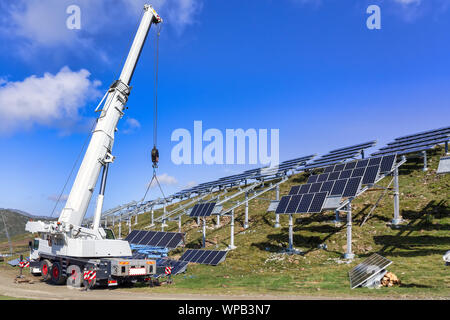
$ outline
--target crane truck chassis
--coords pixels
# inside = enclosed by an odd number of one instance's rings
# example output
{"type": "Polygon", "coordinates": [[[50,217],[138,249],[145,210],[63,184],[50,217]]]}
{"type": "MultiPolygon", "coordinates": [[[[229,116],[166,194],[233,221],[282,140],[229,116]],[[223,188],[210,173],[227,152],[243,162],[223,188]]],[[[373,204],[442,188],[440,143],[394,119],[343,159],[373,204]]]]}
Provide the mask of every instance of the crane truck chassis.
{"type": "Polygon", "coordinates": [[[161,18],[151,6],[146,4],[139,27],[118,80],[114,81],[95,111],[100,112],[88,146],[65,205],[57,221],[52,222],[36,221],[27,222],[25,230],[38,235],[30,245],[30,270],[32,274],[41,274],[44,280],[50,281],[54,284],[62,284],[66,281],[69,286],[79,287],[87,279],[90,287],[97,284],[117,285],[123,283],[141,281],[147,279],[157,271],[155,260],[137,259],[132,259],[132,253],[129,242],[115,238],[112,230],[101,228],[100,223],[105,189],[109,165],[114,162],[115,157],[111,154],[118,122],[123,116],[131,89],[130,83],[149,31],[152,24],[158,24],[162,22],[161,18]],[[94,214],[93,224],[89,226],[81,226],[102,169],[100,189],[94,214]]]}

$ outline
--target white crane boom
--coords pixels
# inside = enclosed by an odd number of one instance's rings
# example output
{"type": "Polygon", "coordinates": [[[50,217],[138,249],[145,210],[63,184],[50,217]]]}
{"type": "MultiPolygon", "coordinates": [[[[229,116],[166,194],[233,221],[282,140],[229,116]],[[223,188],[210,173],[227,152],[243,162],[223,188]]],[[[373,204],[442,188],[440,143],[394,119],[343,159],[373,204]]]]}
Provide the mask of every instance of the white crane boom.
{"type": "Polygon", "coordinates": [[[151,6],[145,4],[143,17],[123,68],[119,80],[115,81],[108,91],[104,106],[98,119],[85,155],[82,162],[65,206],[62,211],[58,221],[64,225],[81,226],[98,180],[101,169],[104,169],[101,189],[98,199],[94,219],[94,230],[98,230],[103,202],[104,187],[106,182],[106,177],[109,163],[113,162],[114,158],[111,153],[114,142],[114,134],[116,130],[119,119],[124,115],[123,110],[128,99],[130,91],[129,85],[146,39],[152,23],[160,23],[162,20],[151,6]]]}

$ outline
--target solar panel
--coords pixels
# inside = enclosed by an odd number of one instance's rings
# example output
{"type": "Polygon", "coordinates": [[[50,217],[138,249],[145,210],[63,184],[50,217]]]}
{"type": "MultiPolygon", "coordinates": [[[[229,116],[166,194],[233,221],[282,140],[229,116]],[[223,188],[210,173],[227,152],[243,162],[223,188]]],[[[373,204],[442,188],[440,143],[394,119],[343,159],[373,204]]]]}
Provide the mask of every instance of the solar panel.
{"type": "Polygon", "coordinates": [[[322,182],[327,181],[329,174],[330,173],[322,173],[324,174],[320,174],[317,179],[317,182],[322,182]]]}
{"type": "Polygon", "coordinates": [[[302,198],[297,209],[296,213],[307,213],[312,201],[314,197],[314,194],[310,193],[311,194],[304,194],[302,198]]]}
{"type": "Polygon", "coordinates": [[[310,188],[309,193],[314,193],[319,192],[322,186],[322,183],[320,182],[316,183],[313,183],[310,188]]]}
{"type": "Polygon", "coordinates": [[[276,210],[275,213],[279,214],[284,213],[288,204],[290,200],[291,196],[283,196],[280,201],[276,210]]]}
{"type": "Polygon", "coordinates": [[[450,127],[446,127],[448,128],[444,128],[427,131],[406,136],[397,138],[392,142],[388,143],[385,147],[381,148],[376,152],[371,155],[382,155],[395,154],[399,155],[424,151],[431,149],[440,144],[450,141],[450,127]]]}
{"type": "Polygon", "coordinates": [[[354,161],[346,163],[344,170],[354,169],[355,168],[357,163],[354,161]]]}
{"type": "Polygon", "coordinates": [[[369,159],[369,161],[368,166],[379,165],[381,162],[382,158],[380,157],[375,157],[377,158],[373,158],[369,159]]]}
{"type": "Polygon", "coordinates": [[[329,166],[324,169],[324,173],[328,173],[333,172],[333,170],[335,166],[333,165],[331,166],[329,166]]]}
{"type": "Polygon", "coordinates": [[[157,271],[155,277],[158,277],[165,276],[165,268],[168,267],[172,267],[171,274],[172,275],[176,275],[185,272],[187,267],[188,263],[187,261],[179,261],[166,258],[156,259],[156,265],[157,271]]]}
{"type": "Polygon", "coordinates": [[[312,185],[308,183],[306,184],[301,185],[299,190],[298,193],[298,194],[302,194],[309,193],[309,191],[311,186],[312,185]]]}
{"type": "Polygon", "coordinates": [[[296,186],[291,187],[289,194],[289,195],[293,195],[298,194],[300,187],[300,185],[296,186]]]}
{"type": "Polygon", "coordinates": [[[339,177],[339,179],[345,179],[350,178],[353,170],[345,170],[343,171],[342,171],[339,177]]]}
{"type": "Polygon", "coordinates": [[[227,251],[207,250],[193,249],[189,249],[181,256],[180,261],[190,262],[195,263],[211,265],[216,265],[224,261],[227,253],[227,251]]]}
{"type": "Polygon", "coordinates": [[[441,174],[450,173],[450,156],[445,156],[440,158],[440,162],[439,162],[437,171],[436,172],[437,174],[441,174]]]}
{"type": "Polygon", "coordinates": [[[352,197],[356,196],[357,193],[360,188],[362,177],[353,177],[355,178],[350,178],[347,183],[343,193],[342,196],[345,197],[352,197]]]}
{"type": "Polygon", "coordinates": [[[184,233],[154,231],[153,231],[134,230],[124,239],[131,244],[136,245],[155,247],[169,248],[172,249],[177,247],[182,244],[184,237],[184,233]]]}
{"type": "Polygon", "coordinates": [[[338,172],[333,172],[329,174],[328,181],[337,180],[339,178],[340,172],[340,171],[338,172]]]}
{"type": "Polygon", "coordinates": [[[336,196],[344,194],[343,193],[348,180],[349,179],[338,179],[340,180],[336,180],[330,195],[332,196],[336,196]]]}
{"type": "Polygon", "coordinates": [[[375,183],[376,179],[378,175],[379,167],[379,165],[372,165],[374,166],[369,166],[367,167],[363,177],[362,184],[371,184],[375,183]]]}
{"type": "Polygon", "coordinates": [[[334,172],[339,172],[343,170],[345,166],[345,164],[337,164],[334,169],[334,172]]]}
{"type": "Polygon", "coordinates": [[[366,169],[366,167],[361,167],[363,168],[357,168],[353,170],[351,177],[361,177],[363,176],[366,169]]]}
{"type": "Polygon", "coordinates": [[[357,168],[363,168],[367,167],[368,163],[369,163],[369,159],[361,159],[363,160],[358,160],[356,167],[357,168]]]}
{"type": "Polygon", "coordinates": [[[314,194],[314,198],[312,201],[311,205],[308,210],[308,213],[320,213],[322,210],[323,205],[328,193],[326,192],[322,192],[314,194]]]}
{"type": "Polygon", "coordinates": [[[363,285],[378,275],[386,269],[386,268],[393,262],[375,253],[352,269],[349,273],[350,283],[351,288],[353,289],[359,286],[363,285]]]}
{"type": "Polygon", "coordinates": [[[323,183],[321,188],[320,192],[331,192],[332,189],[334,184],[334,181],[327,181],[323,183]]]}
{"type": "Polygon", "coordinates": [[[312,175],[308,178],[307,183],[313,183],[317,182],[318,176],[319,175],[312,175]]]}
{"type": "Polygon", "coordinates": [[[297,209],[299,203],[303,195],[293,195],[287,207],[287,208],[284,213],[295,213],[297,209]]]}
{"type": "Polygon", "coordinates": [[[389,156],[384,156],[382,159],[380,167],[380,173],[382,173],[391,172],[396,158],[396,155],[387,155],[389,156]]]}

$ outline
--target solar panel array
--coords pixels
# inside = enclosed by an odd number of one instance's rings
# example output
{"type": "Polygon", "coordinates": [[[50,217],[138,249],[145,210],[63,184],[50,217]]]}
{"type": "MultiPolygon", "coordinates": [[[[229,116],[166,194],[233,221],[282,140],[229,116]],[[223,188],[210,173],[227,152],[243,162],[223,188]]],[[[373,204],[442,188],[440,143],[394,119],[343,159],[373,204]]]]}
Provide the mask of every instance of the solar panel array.
{"type": "Polygon", "coordinates": [[[361,154],[362,154],[365,149],[372,147],[376,144],[376,140],[348,147],[346,147],[330,151],[329,153],[313,161],[312,163],[305,165],[305,168],[309,169],[326,167],[332,164],[338,163],[353,158],[355,158],[361,154]]]}
{"type": "Polygon", "coordinates": [[[217,265],[225,260],[227,251],[206,250],[194,249],[189,249],[183,254],[179,260],[194,263],[204,264],[211,265],[217,265]]]}
{"type": "Polygon", "coordinates": [[[355,267],[349,272],[350,284],[351,288],[353,289],[365,283],[371,279],[376,276],[393,262],[375,253],[365,260],[360,264],[355,267]]]}
{"type": "Polygon", "coordinates": [[[257,168],[245,171],[243,173],[224,177],[217,180],[200,184],[191,188],[180,191],[173,195],[174,198],[183,197],[187,195],[208,192],[216,188],[221,188],[226,186],[238,184],[250,180],[258,180],[265,179],[269,177],[277,177],[286,174],[288,171],[297,169],[302,166],[303,166],[316,155],[309,155],[307,156],[301,157],[281,162],[278,166],[270,167],[257,168]]]}
{"type": "Polygon", "coordinates": [[[210,203],[206,203],[196,204],[192,209],[190,213],[190,217],[204,217],[211,216],[211,215],[216,204],[216,202],[212,202],[210,203]]]}
{"type": "Polygon", "coordinates": [[[309,213],[317,213],[322,211],[325,200],[328,196],[355,197],[358,193],[362,185],[373,184],[379,175],[392,171],[396,159],[396,155],[387,155],[389,156],[378,157],[367,159],[363,159],[342,164],[331,165],[324,168],[323,173],[310,176],[305,184],[292,187],[288,195],[282,197],[276,210],[275,213],[280,214],[309,213]]]}
{"type": "Polygon", "coordinates": [[[184,233],[169,232],[151,231],[134,230],[124,239],[131,244],[148,246],[155,247],[167,248],[172,249],[177,247],[183,243],[184,239],[184,233]]]}
{"type": "Polygon", "coordinates": [[[440,144],[450,141],[450,127],[445,127],[447,128],[442,128],[423,132],[397,138],[392,142],[388,143],[385,147],[381,148],[376,152],[371,155],[375,156],[393,154],[403,155],[404,154],[412,153],[429,150],[440,144]]]}

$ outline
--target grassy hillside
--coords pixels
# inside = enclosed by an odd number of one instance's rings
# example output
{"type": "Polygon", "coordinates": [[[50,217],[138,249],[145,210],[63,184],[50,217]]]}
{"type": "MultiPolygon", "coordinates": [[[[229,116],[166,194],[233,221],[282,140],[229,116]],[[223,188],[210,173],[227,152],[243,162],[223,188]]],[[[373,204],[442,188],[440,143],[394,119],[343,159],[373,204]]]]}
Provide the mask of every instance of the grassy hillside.
{"type": "MultiPolygon", "coordinates": [[[[270,202],[263,200],[252,200],[249,205],[250,229],[244,230],[244,206],[236,210],[235,229],[235,243],[237,249],[230,251],[225,262],[215,267],[203,265],[189,264],[187,273],[175,276],[173,285],[150,288],[144,287],[125,289],[132,291],[211,293],[223,294],[232,293],[317,295],[334,297],[431,298],[450,298],[450,267],[445,266],[441,256],[450,248],[450,175],[435,176],[436,169],[442,150],[438,150],[429,156],[429,171],[422,172],[422,159],[410,160],[402,166],[399,173],[401,213],[406,222],[401,228],[391,228],[388,223],[393,218],[393,197],[391,193],[387,194],[364,225],[360,225],[383,190],[367,192],[353,202],[353,251],[357,257],[349,264],[343,262],[342,256],[346,248],[346,224],[337,225],[333,224],[334,212],[326,212],[321,214],[296,216],[294,231],[294,246],[303,251],[303,255],[288,255],[281,253],[288,245],[288,218],[281,216],[281,228],[274,228],[275,214],[266,212],[270,202]],[[350,289],[348,271],[376,251],[394,262],[387,270],[396,274],[402,282],[402,286],[373,290],[364,288],[350,289]],[[327,244],[327,250],[320,249],[319,244],[327,244]]],[[[222,216],[220,228],[215,228],[216,218],[208,218],[207,249],[226,249],[230,240],[230,219],[222,216]]],[[[201,248],[202,234],[194,219],[183,217],[183,224],[187,248],[201,248]]],[[[306,182],[307,175],[300,174],[290,178],[288,182],[281,185],[281,195],[287,194],[291,186],[306,182]]],[[[143,229],[150,224],[150,214],[139,215],[139,224],[132,229],[143,229]]],[[[16,249],[26,251],[26,236],[15,241],[16,249]]],[[[166,231],[178,231],[178,222],[169,222],[166,231]]],[[[184,250],[180,248],[170,253],[173,258],[178,259],[184,250]]],[[[125,222],[122,226],[123,238],[129,233],[125,222]]],[[[264,198],[275,198],[275,191],[264,194],[264,198]]],[[[387,186],[392,177],[387,177],[379,184],[387,186]]],[[[114,231],[118,235],[117,223],[114,231]]],[[[346,220],[343,213],[341,219],[346,220]]]]}
{"type": "MultiPolygon", "coordinates": [[[[235,229],[235,250],[229,252],[225,262],[215,267],[191,264],[186,274],[176,276],[174,285],[155,290],[199,292],[265,292],[289,294],[354,295],[402,295],[418,297],[450,296],[450,268],[444,266],[442,256],[450,247],[450,175],[436,176],[436,170],[442,150],[438,150],[429,157],[429,171],[422,172],[422,159],[412,159],[402,166],[399,173],[401,213],[406,222],[401,228],[391,228],[388,223],[393,219],[393,196],[390,191],[381,201],[367,222],[361,227],[361,223],[383,191],[382,190],[367,192],[353,202],[353,251],[357,256],[351,264],[343,263],[342,256],[346,248],[346,224],[337,225],[333,224],[334,212],[326,212],[322,214],[296,216],[294,231],[294,246],[303,251],[303,255],[288,255],[281,253],[288,245],[288,217],[281,217],[282,228],[274,228],[275,217],[273,213],[267,213],[268,201],[256,200],[249,203],[250,229],[244,230],[244,206],[236,210],[235,229]],[[377,290],[349,288],[348,271],[376,251],[394,262],[388,269],[400,278],[402,286],[377,290]],[[319,244],[327,244],[327,250],[319,249],[319,244]]],[[[208,218],[207,245],[209,249],[225,249],[229,243],[230,233],[229,218],[221,217],[221,228],[215,228],[215,218],[208,218]]],[[[186,232],[187,248],[201,248],[202,233],[195,220],[186,217],[183,221],[183,232],[186,232]]],[[[306,174],[298,174],[281,186],[281,194],[287,194],[292,186],[307,180],[306,174]]],[[[142,229],[149,224],[149,214],[139,216],[140,223],[132,229],[142,229]]],[[[178,231],[177,222],[170,222],[166,231],[178,231]]],[[[387,186],[392,178],[387,176],[379,185],[387,186]]],[[[275,192],[268,192],[263,198],[275,198],[275,192]]],[[[180,249],[171,253],[175,259],[182,253],[180,249]]],[[[124,237],[128,232],[128,227],[123,225],[122,230],[124,237]]],[[[342,213],[341,220],[346,218],[342,213]]]]}

